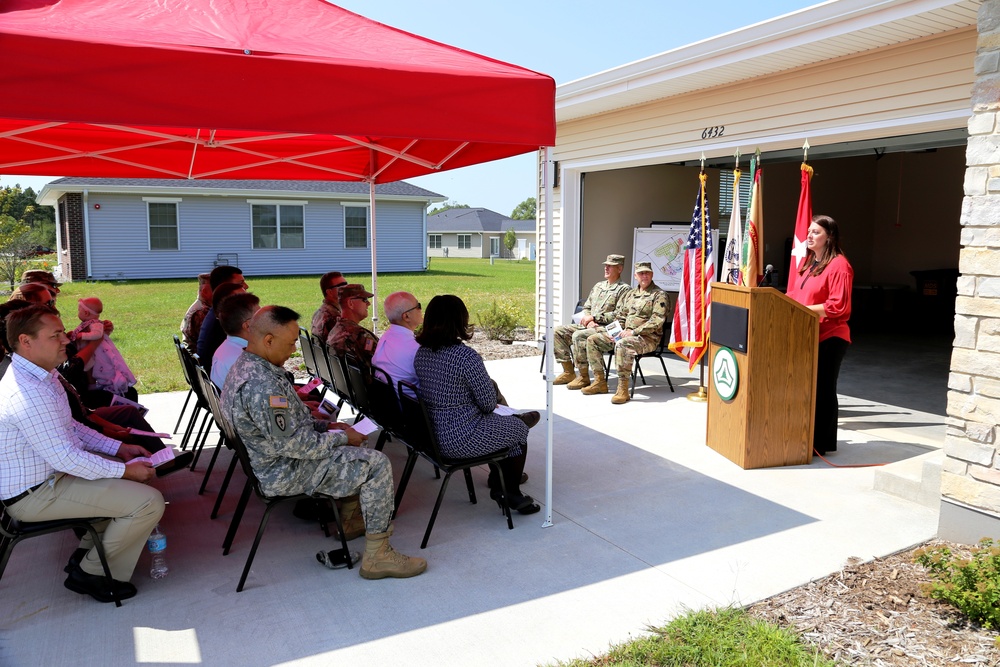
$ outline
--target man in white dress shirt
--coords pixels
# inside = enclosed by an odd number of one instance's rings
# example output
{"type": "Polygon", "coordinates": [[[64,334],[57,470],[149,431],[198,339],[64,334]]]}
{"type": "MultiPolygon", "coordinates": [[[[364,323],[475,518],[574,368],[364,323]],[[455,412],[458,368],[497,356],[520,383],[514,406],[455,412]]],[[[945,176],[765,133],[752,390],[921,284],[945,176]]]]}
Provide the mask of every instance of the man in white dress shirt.
{"type": "Polygon", "coordinates": [[[413,295],[407,292],[395,292],[386,297],[384,304],[384,311],[391,324],[379,339],[372,361],[374,365],[388,373],[395,387],[401,379],[416,386],[417,380],[413,365],[414,357],[420,345],[415,341],[415,332],[423,322],[422,306],[413,295]]]}
{"type": "Polygon", "coordinates": [[[148,461],[131,461],[150,454],[142,447],[113,440],[73,420],[66,393],[54,369],[66,359],[67,336],[57,311],[47,306],[31,306],[11,313],[7,319],[7,338],[14,352],[11,366],[0,381],[0,503],[13,518],[27,522],[79,517],[107,517],[111,520],[99,526],[113,580],[108,583],[89,537],[85,538],[69,563],[65,587],[103,602],[113,601],[113,591],[123,600],[137,593],[129,580],[152,528],[157,524],[165,509],[161,492],[144,484],[156,475],[148,461]]]}

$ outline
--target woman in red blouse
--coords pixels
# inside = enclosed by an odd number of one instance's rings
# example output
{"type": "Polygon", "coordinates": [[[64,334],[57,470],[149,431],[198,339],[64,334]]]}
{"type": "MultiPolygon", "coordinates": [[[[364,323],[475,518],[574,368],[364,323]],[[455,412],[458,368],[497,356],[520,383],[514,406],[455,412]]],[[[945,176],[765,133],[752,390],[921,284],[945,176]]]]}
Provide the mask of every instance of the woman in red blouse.
{"type": "Polygon", "coordinates": [[[787,295],[820,315],[816,403],[814,430],[814,448],[820,455],[836,450],[838,413],[837,382],[842,361],[850,341],[848,322],[851,312],[851,299],[853,280],[853,269],[841,250],[839,227],[833,218],[823,215],[813,217],[807,233],[806,244],[807,253],[796,274],[790,277],[787,295]]]}

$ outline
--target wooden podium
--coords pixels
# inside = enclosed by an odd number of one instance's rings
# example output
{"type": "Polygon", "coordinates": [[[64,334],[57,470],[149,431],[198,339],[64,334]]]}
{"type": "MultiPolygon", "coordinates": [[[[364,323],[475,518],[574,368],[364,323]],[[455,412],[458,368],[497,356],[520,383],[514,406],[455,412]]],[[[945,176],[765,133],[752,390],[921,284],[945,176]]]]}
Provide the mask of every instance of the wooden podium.
{"type": "MultiPolygon", "coordinates": [[[[812,461],[819,315],[771,287],[751,288],[721,283],[712,283],[712,332],[707,363],[708,401],[707,445],[745,469],[805,464],[812,461]],[[725,401],[717,389],[713,366],[724,341],[733,350],[738,372],[735,394],[725,401]],[[738,351],[743,317],[746,323],[745,352],[738,351]]],[[[721,388],[726,388],[727,359],[724,351],[718,367],[721,388]]]]}

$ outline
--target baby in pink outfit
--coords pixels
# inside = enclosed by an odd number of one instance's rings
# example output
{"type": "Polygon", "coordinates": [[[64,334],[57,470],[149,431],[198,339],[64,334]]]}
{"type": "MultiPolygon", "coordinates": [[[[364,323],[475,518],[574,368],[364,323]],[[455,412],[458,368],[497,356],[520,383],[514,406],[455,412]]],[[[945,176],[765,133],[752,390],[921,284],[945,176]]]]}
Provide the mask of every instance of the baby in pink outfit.
{"type": "Polygon", "coordinates": [[[81,298],[78,305],[78,314],[81,324],[68,335],[72,341],[86,341],[101,340],[85,368],[90,378],[90,389],[101,389],[122,396],[136,383],[136,379],[130,370],[120,352],[105,332],[104,323],[99,319],[103,309],[103,303],[97,297],[81,298]]]}

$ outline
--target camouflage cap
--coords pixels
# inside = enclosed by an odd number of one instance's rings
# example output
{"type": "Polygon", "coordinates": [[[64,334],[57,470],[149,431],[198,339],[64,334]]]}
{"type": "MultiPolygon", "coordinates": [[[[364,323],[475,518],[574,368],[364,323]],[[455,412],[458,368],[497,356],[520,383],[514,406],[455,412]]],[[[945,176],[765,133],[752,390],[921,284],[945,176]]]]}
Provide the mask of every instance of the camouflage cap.
{"type": "Polygon", "coordinates": [[[347,284],[340,288],[339,293],[340,302],[343,303],[352,298],[360,298],[358,297],[369,298],[373,296],[373,293],[369,292],[360,284],[347,284]]]}
{"type": "Polygon", "coordinates": [[[39,283],[54,287],[58,287],[62,285],[62,283],[57,281],[51,272],[42,270],[31,270],[23,272],[21,284],[35,283],[39,283]]]}
{"type": "Polygon", "coordinates": [[[619,254],[609,254],[606,261],[604,263],[605,265],[609,265],[624,266],[624,256],[619,254]]]}
{"type": "Polygon", "coordinates": [[[651,264],[651,262],[647,261],[635,262],[635,273],[646,272],[652,273],[653,271],[651,264]]]}

